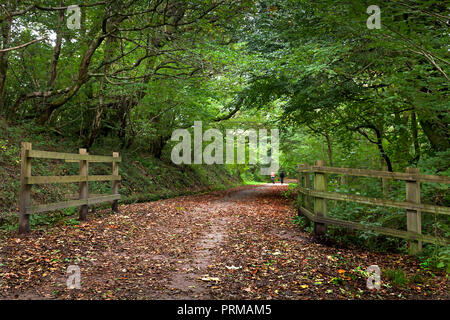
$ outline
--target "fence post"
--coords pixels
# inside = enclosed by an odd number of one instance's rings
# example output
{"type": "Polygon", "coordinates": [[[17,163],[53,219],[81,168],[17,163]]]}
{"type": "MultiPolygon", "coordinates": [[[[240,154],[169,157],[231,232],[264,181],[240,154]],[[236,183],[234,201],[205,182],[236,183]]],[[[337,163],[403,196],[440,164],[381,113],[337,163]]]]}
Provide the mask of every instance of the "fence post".
{"type": "MultiPolygon", "coordinates": [[[[309,182],[307,182],[307,178],[309,181],[309,173],[301,172],[299,172],[298,181],[298,185],[301,187],[305,187],[309,186],[309,182]]],[[[309,209],[309,200],[310,202],[309,196],[306,195],[302,193],[301,196],[301,205],[305,208],[309,209]]],[[[310,222],[309,218],[305,215],[302,216],[304,216],[306,221],[305,223],[305,227],[309,227],[310,226],[310,222]]],[[[298,209],[298,214],[300,217],[300,209],[298,209]]],[[[303,164],[298,165],[303,167],[303,164]]]]}
{"type": "MultiPolygon", "coordinates": [[[[421,234],[421,212],[417,210],[410,210],[408,208],[406,212],[407,216],[407,230],[420,234],[421,234]]],[[[413,203],[420,203],[420,181],[406,181],[406,201],[413,203]]],[[[409,242],[409,254],[414,255],[422,250],[422,242],[413,240],[409,242]]],[[[417,174],[420,172],[418,168],[406,168],[406,173],[417,174]]]]}
{"type": "MultiPolygon", "coordinates": [[[[118,194],[119,192],[119,181],[117,180],[113,180],[112,183],[112,194],[118,194]]],[[[118,176],[119,174],[119,166],[118,162],[113,162],[112,165],[112,175],[118,176]]],[[[118,206],[118,200],[114,200],[112,203],[112,210],[117,213],[118,211],[119,213],[118,206]]],[[[113,157],[119,157],[119,153],[117,152],[113,152],[113,157]]]]}
{"type": "MultiPolygon", "coordinates": [[[[311,184],[310,173],[308,170],[307,172],[303,172],[304,182],[304,186],[306,189],[310,189],[311,188],[311,184]]],[[[305,202],[304,202],[306,210],[311,210],[311,198],[309,195],[305,195],[305,202]]],[[[311,222],[309,219],[310,218],[305,217],[306,219],[306,227],[309,227],[311,222]]]]}
{"type": "MultiPolygon", "coordinates": [[[[304,185],[303,182],[303,173],[300,171],[298,173],[298,186],[301,187],[304,185]]],[[[305,205],[304,204],[305,195],[299,191],[299,193],[298,194],[301,199],[301,205],[305,205]]],[[[300,215],[300,209],[298,209],[298,215],[300,215]]],[[[299,164],[298,167],[300,167],[304,164],[299,164]]],[[[297,169],[299,170],[301,169],[297,169]]],[[[300,188],[299,189],[300,191],[300,188]]]]}
{"type": "Polygon", "coordinates": [[[27,233],[30,231],[29,222],[29,214],[26,214],[26,209],[31,203],[31,185],[27,184],[26,178],[31,176],[31,158],[28,157],[28,150],[32,150],[32,144],[29,142],[21,142],[21,164],[20,187],[19,214],[19,234],[27,233]]]}
{"type": "MultiPolygon", "coordinates": [[[[86,201],[89,197],[88,186],[88,161],[86,160],[81,160],[79,163],[79,174],[80,176],[84,176],[86,177],[86,181],[80,182],[79,185],[79,199],[86,199],[86,201]]],[[[80,206],[79,213],[79,220],[83,221],[87,220],[88,206],[87,204],[85,205],[80,206]]],[[[79,150],[79,154],[88,154],[86,149],[80,148],[79,150]]]]}
{"type": "MultiPolygon", "coordinates": [[[[325,173],[314,172],[314,191],[327,192],[327,177],[325,173]]],[[[327,204],[325,199],[318,197],[314,197],[314,213],[316,217],[326,217],[327,213],[327,204]]],[[[314,234],[317,236],[322,236],[326,234],[326,224],[322,223],[314,222],[314,234]]],[[[323,160],[318,160],[315,162],[315,166],[325,166],[326,162],[323,160]]]]}

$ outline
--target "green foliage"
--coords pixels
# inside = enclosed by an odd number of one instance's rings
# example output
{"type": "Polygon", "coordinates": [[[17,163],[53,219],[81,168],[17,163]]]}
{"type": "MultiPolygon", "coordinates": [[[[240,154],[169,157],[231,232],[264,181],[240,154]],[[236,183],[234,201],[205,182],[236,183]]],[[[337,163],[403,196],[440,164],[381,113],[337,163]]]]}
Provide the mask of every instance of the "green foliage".
{"type": "Polygon", "coordinates": [[[440,246],[439,247],[430,245],[425,247],[423,251],[418,257],[421,262],[421,267],[425,270],[443,271],[450,275],[450,247],[440,246]]]}
{"type": "Polygon", "coordinates": [[[307,218],[302,215],[301,216],[297,215],[293,217],[293,223],[299,226],[299,228],[308,232],[312,232],[313,230],[312,224],[310,224],[307,228],[307,218]]]}
{"type": "Polygon", "coordinates": [[[383,270],[383,277],[387,279],[393,285],[398,287],[402,287],[406,285],[408,282],[408,280],[406,276],[404,271],[400,269],[385,269],[387,270],[383,270]]]}

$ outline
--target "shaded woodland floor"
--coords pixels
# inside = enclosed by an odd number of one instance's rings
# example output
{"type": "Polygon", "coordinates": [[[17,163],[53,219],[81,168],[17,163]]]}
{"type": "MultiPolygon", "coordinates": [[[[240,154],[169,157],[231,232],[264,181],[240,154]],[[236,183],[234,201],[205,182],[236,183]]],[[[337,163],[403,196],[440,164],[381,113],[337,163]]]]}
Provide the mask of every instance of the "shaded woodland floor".
{"type": "Polygon", "coordinates": [[[120,214],[113,214],[107,209],[90,214],[88,221],[80,224],[55,226],[42,231],[35,230],[21,239],[16,235],[5,237],[0,243],[0,299],[448,299],[448,281],[444,275],[420,274],[421,282],[397,287],[382,278],[381,290],[366,289],[366,276],[359,270],[366,270],[369,265],[378,265],[381,270],[402,269],[408,277],[417,277],[421,271],[415,259],[400,254],[368,252],[362,249],[319,243],[308,233],[300,230],[292,221],[296,213],[289,201],[281,194],[288,186],[268,185],[247,186],[196,196],[186,196],[152,202],[120,206],[120,214]],[[79,265],[81,272],[81,289],[66,289],[66,270],[69,265],[79,265]]]}

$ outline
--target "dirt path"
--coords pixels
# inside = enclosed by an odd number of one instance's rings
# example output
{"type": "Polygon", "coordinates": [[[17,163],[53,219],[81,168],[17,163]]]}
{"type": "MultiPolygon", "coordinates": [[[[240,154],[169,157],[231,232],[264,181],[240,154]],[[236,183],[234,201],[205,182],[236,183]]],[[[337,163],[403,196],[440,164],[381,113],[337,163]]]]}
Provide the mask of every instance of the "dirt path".
{"type": "Polygon", "coordinates": [[[445,276],[428,277],[424,275],[421,283],[412,283],[397,289],[384,280],[382,290],[372,291],[366,288],[366,277],[358,270],[364,270],[370,265],[377,264],[382,269],[402,269],[410,278],[419,268],[417,262],[399,254],[376,254],[356,248],[347,248],[316,243],[309,233],[303,232],[292,222],[295,213],[287,199],[282,196],[287,186],[268,185],[248,186],[197,196],[187,196],[147,203],[120,206],[121,214],[100,211],[90,216],[88,222],[77,225],[63,225],[35,231],[25,238],[7,237],[0,242],[0,299],[17,299],[362,299],[447,298],[448,286],[445,276]],[[68,290],[66,286],[66,270],[69,265],[78,265],[81,271],[81,290],[68,290]]]}

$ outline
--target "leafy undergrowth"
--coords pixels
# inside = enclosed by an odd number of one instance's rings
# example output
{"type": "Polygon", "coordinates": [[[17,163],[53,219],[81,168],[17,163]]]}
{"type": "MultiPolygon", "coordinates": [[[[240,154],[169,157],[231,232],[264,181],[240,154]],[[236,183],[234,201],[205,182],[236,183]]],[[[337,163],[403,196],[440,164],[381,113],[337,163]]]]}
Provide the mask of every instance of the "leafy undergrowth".
{"type": "Polygon", "coordinates": [[[401,254],[375,253],[356,248],[317,243],[311,235],[300,230],[292,221],[295,213],[289,203],[282,195],[286,186],[270,185],[247,186],[195,196],[186,196],[146,203],[122,205],[118,215],[105,210],[90,214],[88,222],[58,225],[44,230],[36,230],[22,239],[11,233],[0,241],[0,297],[24,299],[193,299],[448,299],[448,280],[444,274],[433,274],[421,270],[417,260],[401,254]],[[364,271],[371,265],[378,265],[382,272],[380,290],[370,290],[366,288],[367,275],[364,271]],[[78,265],[81,271],[81,289],[68,290],[66,286],[68,265],[78,265]]]}

